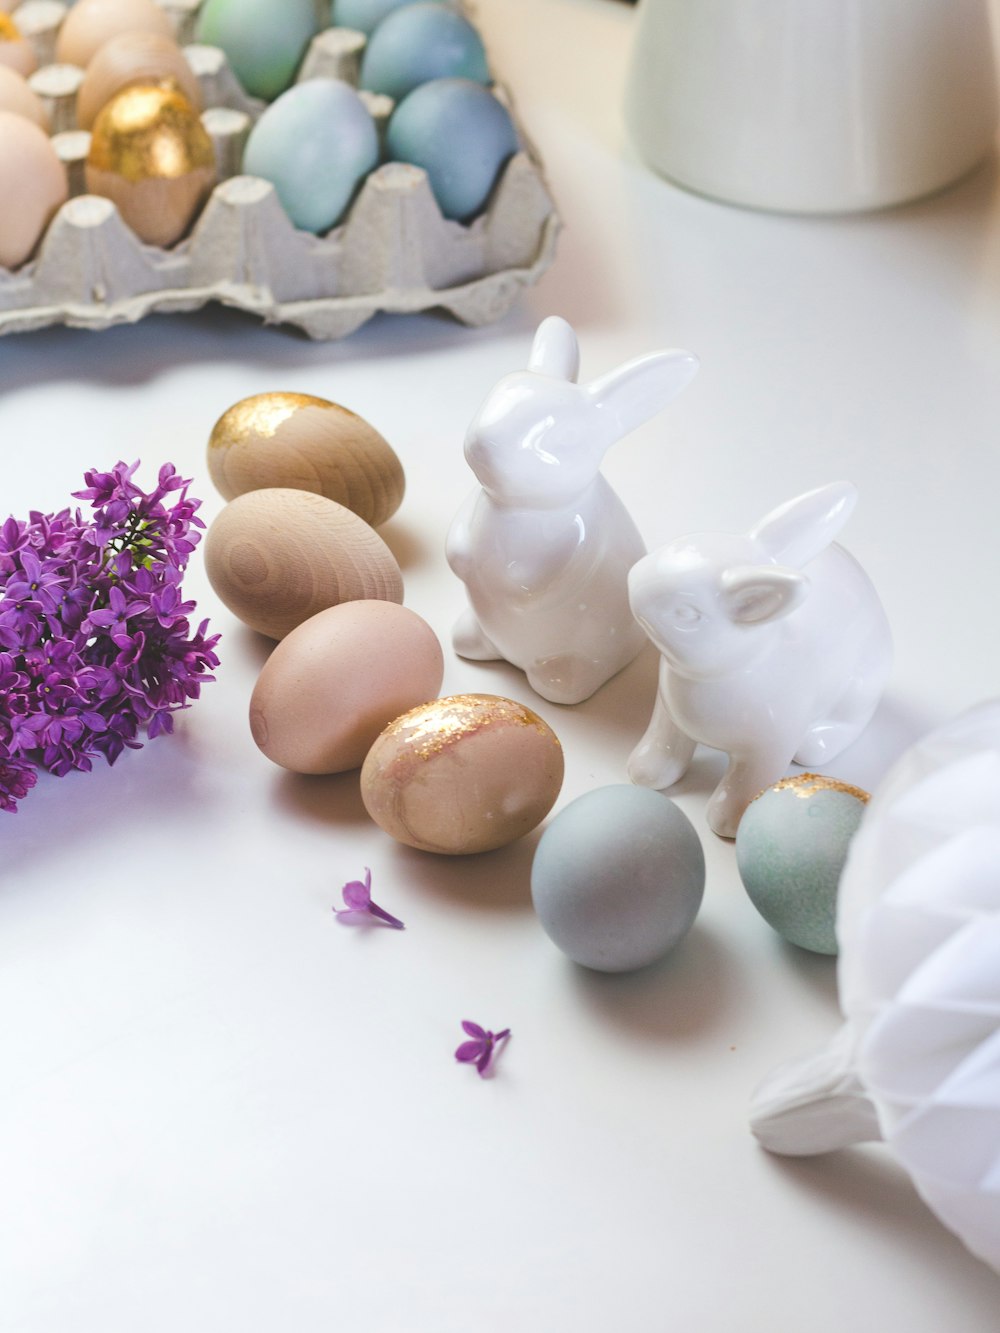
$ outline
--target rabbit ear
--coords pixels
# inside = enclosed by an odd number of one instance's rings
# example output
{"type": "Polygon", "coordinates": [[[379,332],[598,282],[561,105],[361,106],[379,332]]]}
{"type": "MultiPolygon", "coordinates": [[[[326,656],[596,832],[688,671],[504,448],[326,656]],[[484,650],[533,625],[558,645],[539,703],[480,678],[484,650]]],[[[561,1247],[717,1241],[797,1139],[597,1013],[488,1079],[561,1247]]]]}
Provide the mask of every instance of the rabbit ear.
{"type": "Polygon", "coordinates": [[[763,518],[752,530],[750,535],[761,542],[774,559],[796,566],[801,566],[826,549],[847,521],[854,509],[859,494],[851,482],[841,481],[818,488],[786,502],[763,518]]]}
{"type": "Polygon", "coordinates": [[[787,614],[802,602],[809,590],[809,580],[803,575],[793,570],[764,565],[732,568],[722,575],[723,604],[730,619],[738,624],[757,624],[779,618],[787,614]]]}
{"type": "Polygon", "coordinates": [[[588,396],[617,423],[614,439],[620,438],[654,416],[688,385],[700,365],[696,356],[684,350],[667,350],[646,354],[593,381],[586,389],[588,396]]]}
{"type": "Polygon", "coordinates": [[[579,370],[579,352],[577,339],[574,331],[567,321],[557,316],[549,316],[539,326],[534,337],[527,370],[551,377],[576,382],[579,370]]]}

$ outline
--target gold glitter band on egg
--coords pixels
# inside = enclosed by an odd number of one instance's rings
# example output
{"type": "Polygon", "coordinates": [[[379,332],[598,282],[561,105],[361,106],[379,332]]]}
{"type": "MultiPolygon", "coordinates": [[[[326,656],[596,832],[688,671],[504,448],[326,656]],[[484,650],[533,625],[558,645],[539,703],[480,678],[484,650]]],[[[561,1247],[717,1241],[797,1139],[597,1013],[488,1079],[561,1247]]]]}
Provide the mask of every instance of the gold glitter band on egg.
{"type": "Polygon", "coordinates": [[[507,724],[535,728],[541,735],[550,735],[558,747],[559,741],[543,719],[526,707],[512,700],[499,696],[480,694],[463,694],[432,701],[411,710],[393,721],[382,735],[398,737],[416,758],[426,760],[465,737],[491,725],[507,724]]]}
{"type": "Polygon", "coordinates": [[[801,799],[805,799],[823,790],[838,791],[852,796],[864,803],[868,803],[871,795],[863,789],[833,777],[812,773],[803,773],[786,777],[760,792],[754,799],[758,799],[768,791],[788,790],[801,799]]]}

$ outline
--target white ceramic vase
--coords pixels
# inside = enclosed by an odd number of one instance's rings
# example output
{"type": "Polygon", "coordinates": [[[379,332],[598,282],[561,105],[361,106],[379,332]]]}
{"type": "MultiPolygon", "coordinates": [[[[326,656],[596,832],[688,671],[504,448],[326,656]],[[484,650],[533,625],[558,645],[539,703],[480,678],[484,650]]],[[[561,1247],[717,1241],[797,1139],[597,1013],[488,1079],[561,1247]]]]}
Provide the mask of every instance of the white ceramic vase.
{"type": "Polygon", "coordinates": [[[626,118],[637,149],[658,172],[689,189],[739,205],[790,212],[849,212],[897,204],[941,189],[972,169],[992,149],[997,121],[996,85],[988,0],[640,0],[626,103],[626,118]]]}

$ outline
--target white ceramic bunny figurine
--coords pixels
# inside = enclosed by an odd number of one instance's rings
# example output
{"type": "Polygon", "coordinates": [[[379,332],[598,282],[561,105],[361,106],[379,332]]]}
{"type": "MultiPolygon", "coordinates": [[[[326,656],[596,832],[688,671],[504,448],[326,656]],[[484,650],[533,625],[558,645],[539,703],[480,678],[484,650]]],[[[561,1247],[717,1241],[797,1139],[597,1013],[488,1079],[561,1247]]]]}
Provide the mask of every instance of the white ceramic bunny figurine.
{"type": "Polygon", "coordinates": [[[554,703],[573,704],[586,699],[637,655],[645,641],[628,609],[627,572],[645,552],[644,543],[622,503],[598,470],[604,453],[616,441],[654,415],[691,381],[698,360],[685,351],[661,351],[642,356],[586,385],[577,385],[578,345],[572,327],[559,317],[548,317],[536,331],[527,370],[508,375],[495,385],[468,429],[464,455],[481,485],[454,519],[445,549],[451,568],[466,585],[469,605],[454,627],[453,642],[457,654],[475,660],[503,659],[524,670],[534,691],[554,703]]]}
{"type": "Polygon", "coordinates": [[[706,533],[683,537],[640,560],[629,575],[630,604],[637,619],[662,654],[657,698],[649,728],[629,759],[629,775],[633,782],[661,789],[671,786],[686,772],[697,741],[727,752],[730,766],[708,804],[708,822],[716,833],[732,838],[746,806],[760,792],[785,775],[791,761],[817,768],[851,743],[871,719],[892,663],[888,623],[874,588],[858,562],[832,540],[852,512],[858,495],[852,484],[839,481],[782,504],[745,535],[706,533]]]}

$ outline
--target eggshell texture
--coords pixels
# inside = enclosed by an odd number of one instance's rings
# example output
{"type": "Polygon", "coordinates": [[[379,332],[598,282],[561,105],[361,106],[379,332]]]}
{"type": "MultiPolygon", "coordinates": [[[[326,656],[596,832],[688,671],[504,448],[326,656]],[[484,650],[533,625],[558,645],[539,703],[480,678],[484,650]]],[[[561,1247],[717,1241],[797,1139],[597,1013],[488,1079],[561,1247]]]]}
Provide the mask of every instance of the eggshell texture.
{"type": "Polygon", "coordinates": [[[327,608],[350,600],[369,599],[403,602],[403,584],[398,565],[385,543],[370,527],[348,509],[324,497],[301,490],[277,488],[249,492],[232,500],[211,524],[204,543],[205,565],[209,580],[220,599],[246,625],[274,639],[281,639],[299,624],[327,608]]]}
{"type": "Polygon", "coordinates": [[[34,92],[23,75],[8,66],[0,64],[0,110],[6,111],[23,116],[36,124],[44,131],[49,132],[49,117],[41,100],[34,92]]]}
{"type": "Polygon", "coordinates": [[[491,81],[481,37],[470,22],[447,5],[427,2],[404,5],[385,17],[370,36],[362,58],[359,87],[387,95],[398,101],[419,85],[442,77],[462,77],[484,85],[491,81]]]}
{"type": "Polygon", "coordinates": [[[28,259],[44,232],[50,219],[69,196],[66,172],[47,136],[36,124],[22,116],[8,111],[0,111],[0,198],[9,202],[0,211],[0,266],[13,269],[28,259]]]}
{"type": "Polygon", "coordinates": [[[405,5],[412,4],[416,0],[333,0],[332,11],[332,21],[334,26],[370,34],[381,21],[391,12],[405,5]]]}
{"type": "Polygon", "coordinates": [[[362,179],[379,163],[379,139],[374,119],[354,89],[340,79],[309,79],[288,90],[264,111],[252,129],[244,151],[243,172],[272,182],[285,212],[298,228],[318,233],[327,231],[341,219],[362,179]]]}
{"type": "Polygon", "coordinates": [[[0,12],[0,66],[12,69],[25,78],[36,70],[38,62],[31,44],[24,39],[15,21],[0,12]]]}
{"type": "Polygon", "coordinates": [[[757,797],[746,810],[738,827],[735,844],[739,873],[750,898],[765,920],[783,937],[802,948],[832,956],[838,952],[835,926],[838,885],[851,841],[865,810],[869,794],[837,779],[809,773],[783,779],[757,797]]]}
{"type": "Polygon", "coordinates": [[[198,42],[222,49],[242,86],[251,95],[267,100],[273,99],[290,86],[312,38],[320,30],[315,0],[207,0],[199,12],[196,30],[198,42]]]}
{"type": "Polygon", "coordinates": [[[397,106],[390,119],[386,136],[386,154],[390,159],[414,164],[426,170],[429,183],[444,217],[464,222],[482,211],[506,161],[519,149],[518,138],[508,111],[486,88],[463,79],[439,79],[416,88],[397,106]]]}
{"type": "Polygon", "coordinates": [[[439,699],[408,711],[390,724],[375,741],[362,767],[360,792],[369,815],[392,837],[420,850],[455,855],[487,851],[504,845],[532,830],[546,815],[558,795],[564,772],[563,752],[555,734],[539,716],[519,703],[493,695],[467,694],[439,699]]]}
{"type": "Polygon", "coordinates": [[[123,88],[135,83],[156,84],[171,81],[193,107],[201,108],[200,86],[181,50],[172,39],[159,33],[142,31],[124,32],[103,44],[89,64],[77,94],[76,115],[78,128],[89,130],[102,107],[123,88]]]}
{"type": "Polygon", "coordinates": [[[57,63],[66,63],[85,68],[101,46],[114,37],[126,31],[142,31],[156,33],[171,39],[173,31],[168,15],[151,0],[78,0],[70,9],[59,30],[57,38],[55,55],[57,63]]]}
{"type": "Polygon", "coordinates": [[[702,901],[705,879],[705,857],[696,831],[679,807],[658,791],[624,784],[600,788],[579,797],[559,812],[542,835],[533,862],[531,882],[534,905],[544,930],[558,947],[574,961],[597,971],[618,972],[640,968],[661,958],[681,940],[693,924],[702,901]]]}
{"type": "Polygon", "coordinates": [[[208,445],[208,467],[214,485],[227,500],[251,490],[276,487],[313,491],[346,506],[374,528],[387,520],[398,509],[404,495],[405,481],[400,461],[385,439],[360,416],[321,397],[275,391],[245,398],[228,409],[214,426],[208,445]]]}
{"type": "Polygon", "coordinates": [[[407,608],[392,602],[361,599],[332,607],[302,623],[282,640],[265,664],[250,701],[250,725],[255,742],[271,761],[293,771],[306,774],[334,773],[358,768],[381,731],[402,712],[437,696],[443,676],[443,655],[438,639],[425,621],[407,608]]]}

